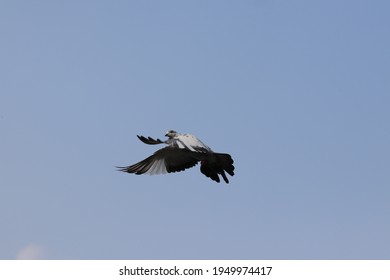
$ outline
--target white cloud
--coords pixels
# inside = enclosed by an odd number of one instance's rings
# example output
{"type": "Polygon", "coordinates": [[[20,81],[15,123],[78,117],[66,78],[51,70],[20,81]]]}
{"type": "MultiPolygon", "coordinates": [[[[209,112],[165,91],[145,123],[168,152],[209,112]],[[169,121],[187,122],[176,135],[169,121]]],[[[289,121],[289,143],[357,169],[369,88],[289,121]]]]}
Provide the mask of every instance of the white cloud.
{"type": "Polygon", "coordinates": [[[20,249],[16,256],[16,259],[23,260],[32,260],[43,259],[45,256],[46,251],[42,246],[35,244],[30,244],[24,247],[25,248],[20,249]]]}

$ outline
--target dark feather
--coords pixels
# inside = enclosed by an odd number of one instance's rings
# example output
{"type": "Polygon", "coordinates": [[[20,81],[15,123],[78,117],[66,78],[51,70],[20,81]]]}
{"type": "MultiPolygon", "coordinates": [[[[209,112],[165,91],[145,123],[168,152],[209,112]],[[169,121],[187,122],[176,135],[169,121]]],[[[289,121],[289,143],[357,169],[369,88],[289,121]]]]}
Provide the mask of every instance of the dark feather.
{"type": "Polygon", "coordinates": [[[161,144],[165,143],[164,142],[157,138],[156,140],[150,137],[146,138],[147,137],[137,135],[137,136],[143,143],[151,145],[161,144]]]}
{"type": "Polygon", "coordinates": [[[225,154],[213,153],[201,162],[201,172],[206,176],[217,182],[220,182],[220,179],[218,175],[221,175],[225,182],[228,183],[230,182],[226,176],[225,171],[230,175],[232,176],[234,175],[234,171],[233,160],[229,154],[225,154]]]}

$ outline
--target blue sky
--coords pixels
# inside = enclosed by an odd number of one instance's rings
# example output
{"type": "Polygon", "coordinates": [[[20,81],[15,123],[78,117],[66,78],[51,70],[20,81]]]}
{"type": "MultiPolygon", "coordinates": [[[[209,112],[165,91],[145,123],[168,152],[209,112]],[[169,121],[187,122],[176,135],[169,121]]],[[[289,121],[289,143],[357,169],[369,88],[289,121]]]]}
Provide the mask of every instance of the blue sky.
{"type": "Polygon", "coordinates": [[[56,259],[390,259],[390,128],[390,33],[389,1],[246,1],[1,1],[0,6],[0,225],[0,259],[33,258],[56,259]],[[136,138],[137,134],[161,138],[168,129],[194,134],[216,151],[230,153],[235,160],[236,172],[229,185],[215,183],[202,175],[198,166],[182,173],[157,176],[138,176],[117,172],[113,166],[132,164],[152,154],[158,147],[145,145],[136,138]]]}

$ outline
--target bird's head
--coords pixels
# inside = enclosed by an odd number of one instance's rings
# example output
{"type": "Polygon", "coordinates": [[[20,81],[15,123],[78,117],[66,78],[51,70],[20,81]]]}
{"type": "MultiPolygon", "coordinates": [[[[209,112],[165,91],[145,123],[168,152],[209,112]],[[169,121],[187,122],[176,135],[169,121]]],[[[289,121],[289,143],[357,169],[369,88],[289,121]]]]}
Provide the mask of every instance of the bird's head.
{"type": "Polygon", "coordinates": [[[170,138],[172,138],[176,136],[177,134],[178,133],[174,130],[168,130],[165,135],[166,136],[170,138]]]}

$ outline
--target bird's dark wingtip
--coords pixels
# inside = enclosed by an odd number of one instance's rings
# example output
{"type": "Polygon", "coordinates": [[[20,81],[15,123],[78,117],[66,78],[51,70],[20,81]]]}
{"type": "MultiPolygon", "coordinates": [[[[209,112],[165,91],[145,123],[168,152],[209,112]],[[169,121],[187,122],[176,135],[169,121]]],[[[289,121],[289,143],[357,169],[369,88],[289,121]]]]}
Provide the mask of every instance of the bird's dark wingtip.
{"type": "Polygon", "coordinates": [[[137,135],[138,139],[144,143],[146,144],[153,145],[165,143],[163,141],[157,138],[158,139],[154,139],[150,137],[147,137],[147,138],[141,135],[137,135]]]}
{"type": "Polygon", "coordinates": [[[128,167],[115,166],[116,170],[117,171],[126,172],[127,168],[128,167]]]}

